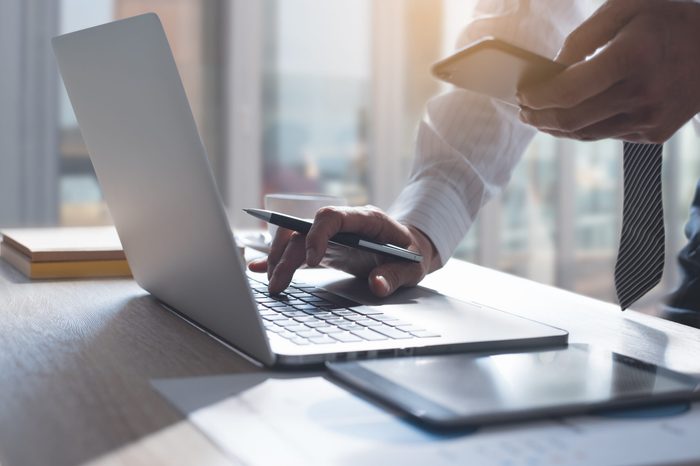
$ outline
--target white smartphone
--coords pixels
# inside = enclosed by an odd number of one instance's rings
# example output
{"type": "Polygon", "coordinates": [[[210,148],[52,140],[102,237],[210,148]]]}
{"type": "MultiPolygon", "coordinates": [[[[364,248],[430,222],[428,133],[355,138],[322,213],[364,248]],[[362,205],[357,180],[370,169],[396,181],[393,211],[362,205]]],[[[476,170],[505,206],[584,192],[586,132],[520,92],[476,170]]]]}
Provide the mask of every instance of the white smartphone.
{"type": "Polygon", "coordinates": [[[435,77],[459,87],[492,97],[513,105],[517,105],[516,94],[520,87],[550,78],[565,69],[565,65],[496,38],[488,37],[466,47],[433,65],[432,72],[435,77]]]}

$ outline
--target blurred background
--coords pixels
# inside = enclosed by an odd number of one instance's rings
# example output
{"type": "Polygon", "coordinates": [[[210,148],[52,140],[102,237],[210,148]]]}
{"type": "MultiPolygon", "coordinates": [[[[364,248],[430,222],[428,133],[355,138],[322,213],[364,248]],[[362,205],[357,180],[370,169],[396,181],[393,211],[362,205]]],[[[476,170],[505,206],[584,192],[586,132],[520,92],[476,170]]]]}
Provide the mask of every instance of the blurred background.
{"type": "MultiPolygon", "coordinates": [[[[474,0],[3,0],[0,4],[0,188],[0,227],[20,226],[110,224],[110,219],[50,49],[51,36],[150,11],[160,14],[201,133],[234,227],[257,226],[239,213],[242,207],[260,205],[263,194],[270,192],[319,192],[343,196],[352,204],[372,203],[386,209],[404,184],[410,170],[416,126],[428,98],[447,89],[429,75],[429,65],[452,51],[460,30],[469,20],[474,0]]],[[[621,208],[621,143],[612,141],[582,144],[538,135],[530,146],[506,191],[487,206],[457,251],[456,257],[605,300],[614,301],[613,275],[621,208]]],[[[668,259],[663,283],[639,305],[648,309],[679,280],[674,254],[684,245],[682,230],[696,179],[700,176],[700,145],[692,127],[683,128],[666,146],[664,168],[668,259]]],[[[600,3],[590,0],[591,11],[600,3]]]]}

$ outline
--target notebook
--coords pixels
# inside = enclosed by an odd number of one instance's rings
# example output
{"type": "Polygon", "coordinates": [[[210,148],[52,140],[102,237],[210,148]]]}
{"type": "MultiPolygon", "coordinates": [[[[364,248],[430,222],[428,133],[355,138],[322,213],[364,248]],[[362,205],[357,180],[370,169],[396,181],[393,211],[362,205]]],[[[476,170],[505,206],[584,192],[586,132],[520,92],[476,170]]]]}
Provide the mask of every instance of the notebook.
{"type": "Polygon", "coordinates": [[[0,244],[0,257],[30,278],[75,278],[98,277],[130,277],[131,273],[121,243],[114,227],[69,227],[6,229],[0,232],[3,238],[0,244]]]}

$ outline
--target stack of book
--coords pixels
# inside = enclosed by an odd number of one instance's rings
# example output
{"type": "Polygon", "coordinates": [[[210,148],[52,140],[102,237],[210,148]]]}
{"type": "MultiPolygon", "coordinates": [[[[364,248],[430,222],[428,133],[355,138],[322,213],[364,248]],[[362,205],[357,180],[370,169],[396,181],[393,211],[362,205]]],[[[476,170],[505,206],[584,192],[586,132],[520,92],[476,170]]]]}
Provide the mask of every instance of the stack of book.
{"type": "Polygon", "coordinates": [[[40,279],[63,278],[113,277],[130,277],[131,273],[122,247],[115,229],[111,227],[60,227],[50,228],[6,229],[1,231],[0,256],[29,278],[40,279]]]}

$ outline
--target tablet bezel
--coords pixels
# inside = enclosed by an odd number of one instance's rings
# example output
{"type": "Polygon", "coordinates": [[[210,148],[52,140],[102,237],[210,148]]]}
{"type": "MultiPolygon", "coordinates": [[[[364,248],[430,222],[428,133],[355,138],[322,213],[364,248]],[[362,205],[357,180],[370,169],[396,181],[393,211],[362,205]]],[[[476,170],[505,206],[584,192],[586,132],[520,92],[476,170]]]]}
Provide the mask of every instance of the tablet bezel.
{"type": "MultiPolygon", "coordinates": [[[[659,374],[689,385],[694,384],[694,389],[622,398],[613,398],[598,402],[586,402],[567,404],[554,404],[550,406],[519,410],[501,410],[486,414],[464,415],[434,401],[430,400],[408,388],[382,376],[378,373],[363,367],[377,361],[329,362],[326,366],[333,379],[379,402],[431,427],[440,428],[471,427],[573,415],[588,414],[601,411],[653,406],[672,403],[700,400],[700,379],[611,351],[610,355],[653,368],[659,374]]],[[[522,353],[548,352],[565,350],[573,347],[589,352],[589,346],[584,344],[571,344],[566,347],[551,349],[536,349],[522,353]]],[[[462,356],[476,358],[497,353],[476,353],[462,356]]],[[[457,355],[446,355],[445,357],[453,357],[457,355]]]]}

